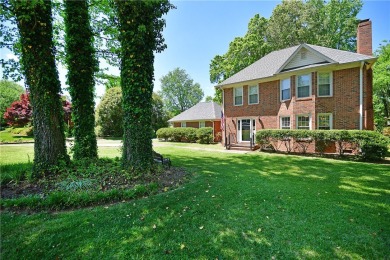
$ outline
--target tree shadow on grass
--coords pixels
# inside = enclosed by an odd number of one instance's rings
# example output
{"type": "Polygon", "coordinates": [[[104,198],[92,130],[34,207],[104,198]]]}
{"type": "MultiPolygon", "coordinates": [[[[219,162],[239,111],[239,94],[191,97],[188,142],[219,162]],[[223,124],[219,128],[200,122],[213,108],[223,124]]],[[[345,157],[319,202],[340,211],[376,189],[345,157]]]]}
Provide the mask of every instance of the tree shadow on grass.
{"type": "Polygon", "coordinates": [[[93,258],[97,257],[112,258],[152,258],[156,259],[215,258],[241,259],[246,258],[385,258],[388,251],[389,229],[387,222],[389,215],[389,175],[388,166],[290,156],[250,154],[242,155],[180,150],[170,152],[161,148],[165,157],[169,156],[175,165],[193,171],[196,178],[176,190],[150,197],[124,203],[55,214],[38,214],[30,216],[6,214],[2,219],[2,249],[8,248],[2,254],[5,260],[10,256],[52,258],[93,258]]]}

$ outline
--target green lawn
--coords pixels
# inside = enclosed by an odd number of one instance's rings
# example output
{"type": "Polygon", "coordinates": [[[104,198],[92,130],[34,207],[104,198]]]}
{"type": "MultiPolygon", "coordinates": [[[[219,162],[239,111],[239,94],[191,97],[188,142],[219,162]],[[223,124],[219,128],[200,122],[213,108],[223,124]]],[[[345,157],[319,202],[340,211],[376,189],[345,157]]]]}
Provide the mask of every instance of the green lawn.
{"type": "Polygon", "coordinates": [[[2,131],[0,131],[0,143],[16,143],[29,142],[33,142],[33,137],[26,136],[22,135],[17,135],[12,133],[10,128],[7,129],[2,131]]]}
{"type": "MultiPolygon", "coordinates": [[[[183,167],[194,173],[194,177],[185,185],[175,190],[145,198],[116,204],[63,212],[30,214],[1,213],[1,259],[53,259],[57,258],[88,259],[96,258],[147,259],[263,259],[308,258],[327,259],[331,258],[374,259],[384,259],[389,257],[390,234],[390,166],[384,165],[260,153],[238,154],[195,150],[173,146],[159,146],[155,150],[171,158],[173,165],[183,167]]],[[[120,154],[117,148],[101,148],[99,153],[113,157],[120,154]]],[[[1,155],[7,157],[8,151],[2,148],[1,155]]]]}

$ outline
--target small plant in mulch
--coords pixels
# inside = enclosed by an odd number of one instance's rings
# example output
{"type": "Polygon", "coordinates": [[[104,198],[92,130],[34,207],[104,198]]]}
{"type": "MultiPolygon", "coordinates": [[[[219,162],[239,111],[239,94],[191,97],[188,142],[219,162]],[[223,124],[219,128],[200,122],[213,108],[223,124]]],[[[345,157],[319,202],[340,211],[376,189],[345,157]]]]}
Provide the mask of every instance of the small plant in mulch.
{"type": "Polygon", "coordinates": [[[175,167],[166,168],[160,165],[156,165],[155,171],[151,173],[142,175],[135,175],[128,171],[122,169],[119,158],[111,159],[104,158],[98,160],[73,162],[70,167],[62,169],[57,169],[56,173],[35,181],[28,178],[20,178],[3,181],[1,185],[1,208],[13,210],[58,210],[70,208],[78,208],[95,205],[133,199],[139,197],[146,196],[160,192],[165,192],[179,186],[186,180],[189,175],[183,169],[175,167]]]}

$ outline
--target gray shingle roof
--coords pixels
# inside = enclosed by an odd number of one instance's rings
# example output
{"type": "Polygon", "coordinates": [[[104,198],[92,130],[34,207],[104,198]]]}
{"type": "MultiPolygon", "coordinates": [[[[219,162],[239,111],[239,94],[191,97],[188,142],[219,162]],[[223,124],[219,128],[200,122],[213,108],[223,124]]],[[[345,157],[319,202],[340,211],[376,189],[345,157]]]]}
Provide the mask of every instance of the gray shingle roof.
{"type": "MultiPolygon", "coordinates": [[[[219,84],[218,86],[222,86],[242,82],[259,79],[275,76],[281,71],[291,57],[301,48],[305,48],[325,57],[332,64],[339,64],[376,59],[374,57],[356,53],[319,46],[307,44],[302,44],[296,46],[272,52],[263,57],[259,60],[240,71],[219,84]]],[[[301,69],[307,68],[309,66],[300,68],[301,69]]]]}
{"type": "Polygon", "coordinates": [[[176,116],[169,120],[167,121],[170,122],[187,121],[208,120],[217,120],[221,119],[221,106],[218,104],[214,102],[201,102],[176,116]]]}

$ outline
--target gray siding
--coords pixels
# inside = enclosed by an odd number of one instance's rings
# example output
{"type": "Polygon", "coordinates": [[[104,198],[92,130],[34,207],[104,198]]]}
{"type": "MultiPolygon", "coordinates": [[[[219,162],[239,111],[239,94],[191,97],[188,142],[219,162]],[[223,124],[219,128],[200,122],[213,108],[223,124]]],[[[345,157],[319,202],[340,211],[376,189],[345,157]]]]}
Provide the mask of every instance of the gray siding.
{"type": "Polygon", "coordinates": [[[305,66],[318,63],[326,61],[323,58],[304,48],[302,48],[292,59],[284,68],[284,70],[305,66]]]}

